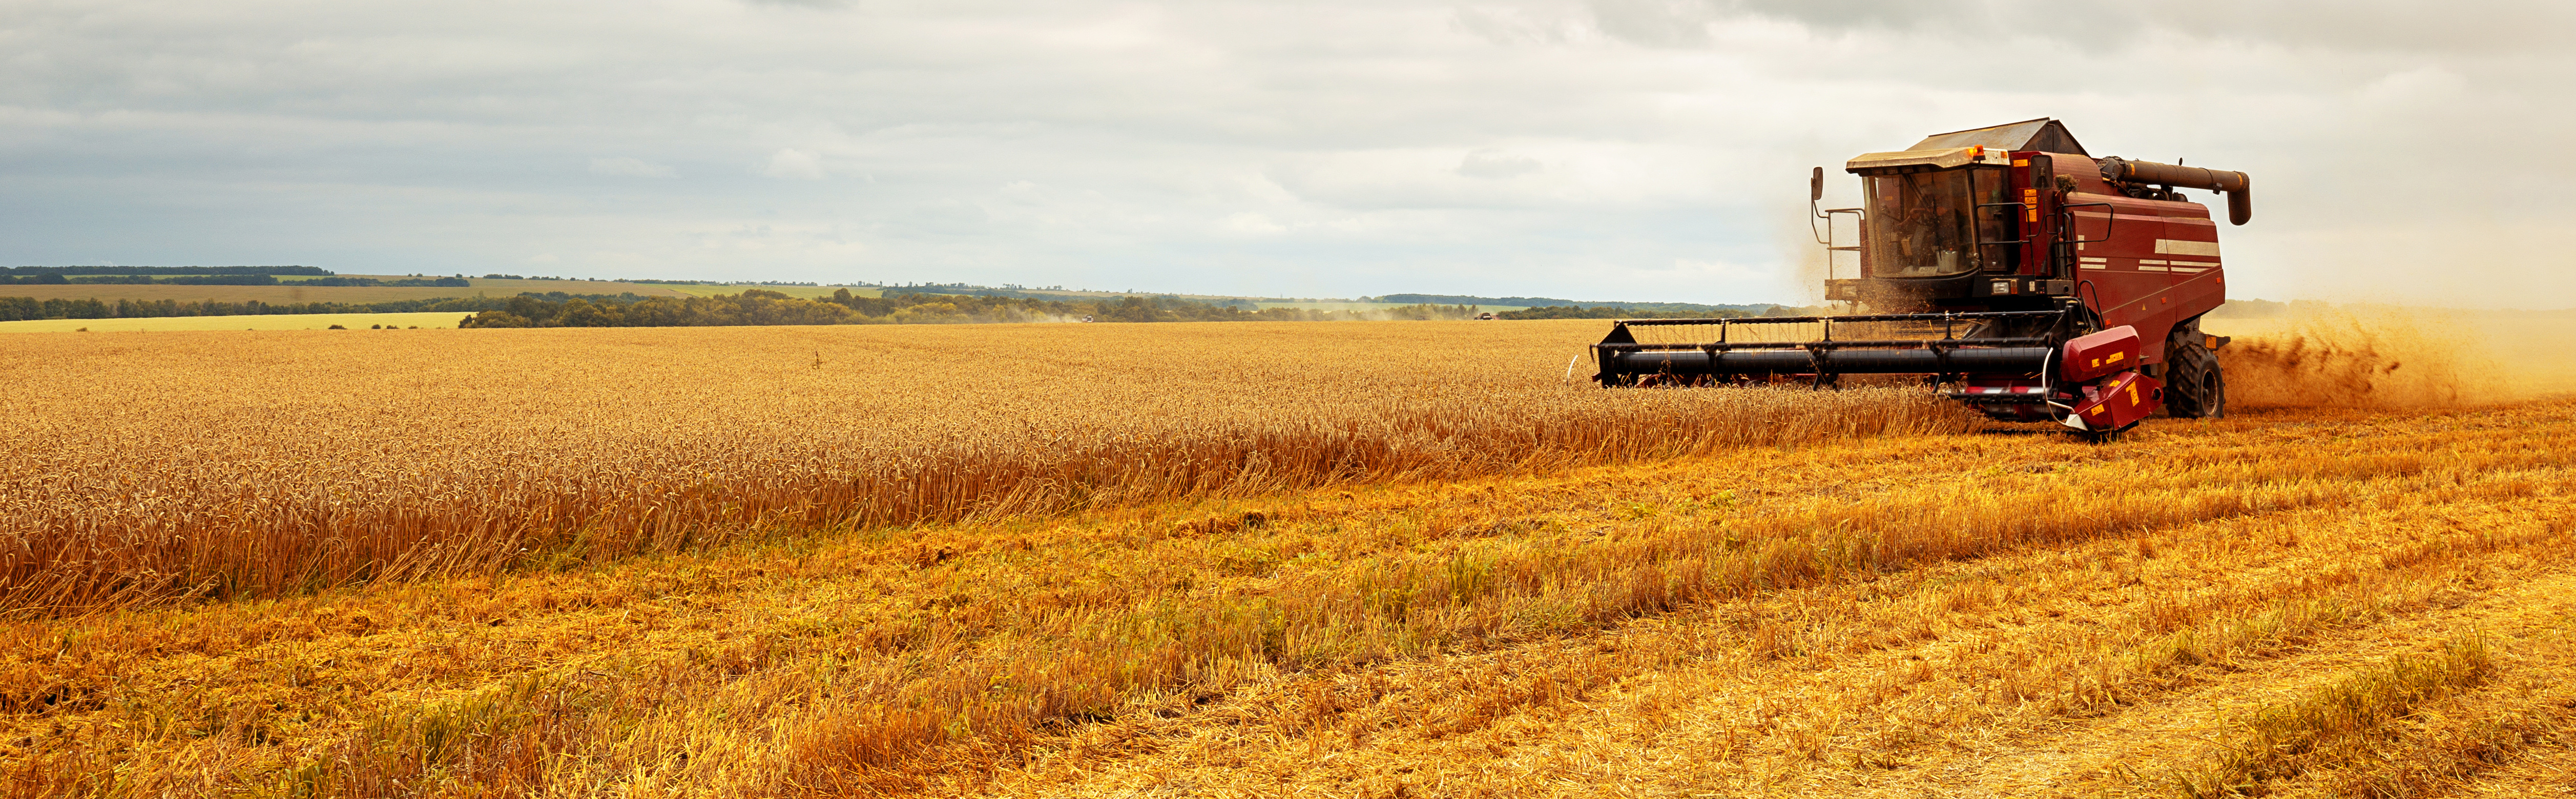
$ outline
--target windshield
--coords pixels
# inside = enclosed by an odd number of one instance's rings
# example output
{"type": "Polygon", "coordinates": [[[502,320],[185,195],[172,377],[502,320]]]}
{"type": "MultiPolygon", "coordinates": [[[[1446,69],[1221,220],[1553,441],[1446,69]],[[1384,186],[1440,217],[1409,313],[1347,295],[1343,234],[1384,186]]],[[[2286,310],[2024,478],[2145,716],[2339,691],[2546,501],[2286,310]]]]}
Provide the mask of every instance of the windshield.
{"type": "Polygon", "coordinates": [[[2005,262],[1986,263],[1979,250],[1987,249],[2000,258],[2008,248],[1979,248],[1980,232],[1988,242],[2007,239],[1997,222],[2010,217],[1995,213],[1977,214],[1974,207],[1981,202],[2008,202],[2001,169],[1958,169],[1867,178],[1872,268],[1881,277],[1945,277],[1984,268],[2007,269],[2005,262]]]}

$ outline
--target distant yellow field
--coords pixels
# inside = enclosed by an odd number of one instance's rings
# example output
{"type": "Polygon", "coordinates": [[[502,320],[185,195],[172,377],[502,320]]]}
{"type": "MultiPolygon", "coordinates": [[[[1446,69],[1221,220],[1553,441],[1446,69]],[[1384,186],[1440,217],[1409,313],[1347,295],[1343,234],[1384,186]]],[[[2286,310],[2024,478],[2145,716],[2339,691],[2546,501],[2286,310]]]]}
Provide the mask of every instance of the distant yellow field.
{"type": "Polygon", "coordinates": [[[402,328],[455,328],[460,320],[472,314],[460,312],[352,314],[289,314],[148,318],[33,320],[0,322],[0,333],[87,332],[213,331],[238,330],[294,330],[325,329],[335,324],[352,329],[367,329],[371,324],[402,328]]]}

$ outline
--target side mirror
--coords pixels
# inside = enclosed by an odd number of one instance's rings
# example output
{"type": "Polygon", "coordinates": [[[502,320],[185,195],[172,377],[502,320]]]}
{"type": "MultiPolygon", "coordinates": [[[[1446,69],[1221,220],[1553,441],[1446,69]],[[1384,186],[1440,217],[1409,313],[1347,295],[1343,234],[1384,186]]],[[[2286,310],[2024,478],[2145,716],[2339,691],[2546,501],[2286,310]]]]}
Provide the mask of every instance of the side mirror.
{"type": "Polygon", "coordinates": [[[1814,167],[1811,177],[1811,202],[1821,201],[1824,188],[1824,175],[1822,166],[1814,167]]]}

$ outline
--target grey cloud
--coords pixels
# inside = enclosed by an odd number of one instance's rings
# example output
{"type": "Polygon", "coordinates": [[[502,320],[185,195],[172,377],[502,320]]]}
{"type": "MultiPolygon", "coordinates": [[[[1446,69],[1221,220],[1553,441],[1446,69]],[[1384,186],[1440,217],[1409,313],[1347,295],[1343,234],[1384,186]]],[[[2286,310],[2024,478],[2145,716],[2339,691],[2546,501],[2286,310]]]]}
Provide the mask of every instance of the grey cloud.
{"type": "Polygon", "coordinates": [[[779,150],[772,154],[762,174],[775,178],[818,180],[825,176],[820,159],[812,152],[791,148],[779,150]]]}
{"type": "Polygon", "coordinates": [[[669,166],[651,163],[633,158],[595,158],[591,160],[589,169],[594,174],[613,176],[654,178],[670,178],[678,176],[676,171],[669,166]]]}
{"type": "MultiPolygon", "coordinates": [[[[1587,20],[1607,37],[1635,45],[1664,48],[1714,46],[1711,27],[1735,20],[1777,20],[1832,35],[1873,32],[1946,36],[1962,47],[2008,50],[2038,38],[2088,50],[2159,47],[2174,37],[2296,48],[2459,53],[2546,52],[2563,46],[2576,31],[2576,5],[2533,2],[2441,4],[2396,0],[2357,0],[2339,3],[2220,0],[2171,0],[2155,3],[2070,3],[2059,0],[1960,0],[1935,4],[1910,0],[1586,0],[1587,20]]],[[[1489,22],[1500,18],[1488,10],[1461,16],[1489,22]]],[[[1490,24],[1479,31],[1506,30],[1490,24]]]]}
{"type": "MultiPolygon", "coordinates": [[[[821,14],[777,3],[381,3],[324,14],[285,0],[178,6],[132,0],[24,0],[0,24],[0,233],[17,262],[313,262],[348,271],[455,272],[551,254],[564,274],[1014,282],[1308,295],[1430,290],[1542,295],[1576,284],[1652,299],[1788,299],[1801,289],[1794,268],[1806,168],[1948,130],[2044,115],[2062,117],[2096,150],[2252,171],[2267,189],[2257,225],[2228,232],[2249,293],[2321,296],[2363,285],[2449,292],[2420,267],[2421,255],[2473,223],[2492,241],[2550,231],[2569,204],[2542,189],[2571,177],[2556,163],[2475,157],[2468,149],[2551,153],[2573,114],[2555,100],[2576,58],[2542,45],[2566,28],[2557,5],[2486,4],[2426,13],[2393,3],[2089,5],[1992,0],[1939,5],[1851,0],[1522,0],[1091,5],[877,0],[821,14]],[[2404,170],[2351,170],[2402,155],[2404,170]]],[[[2543,253],[2531,297],[2576,294],[2576,274],[2543,253]]]]}
{"type": "Polygon", "coordinates": [[[1945,34],[1990,47],[2006,47],[2015,39],[2043,37],[2092,48],[2140,46],[2162,33],[2201,39],[2291,46],[2402,51],[2495,51],[2499,49],[2539,49],[2561,46],[2576,26],[2576,9],[2563,4],[2531,2],[2426,3],[2409,0],[2352,0],[2348,2],[2245,2],[2241,0],[2168,0],[2156,3],[2068,3],[2061,0],[1961,0],[1939,4],[1901,0],[1704,0],[1699,4],[1722,16],[1745,15],[1792,21],[1823,32],[1886,30],[1945,34]]]}
{"type": "Polygon", "coordinates": [[[1705,0],[1590,0],[1590,11],[1603,32],[1615,38],[1638,44],[1659,47],[1693,47],[1707,45],[1712,41],[1707,27],[1717,18],[1719,9],[1705,0]]]}

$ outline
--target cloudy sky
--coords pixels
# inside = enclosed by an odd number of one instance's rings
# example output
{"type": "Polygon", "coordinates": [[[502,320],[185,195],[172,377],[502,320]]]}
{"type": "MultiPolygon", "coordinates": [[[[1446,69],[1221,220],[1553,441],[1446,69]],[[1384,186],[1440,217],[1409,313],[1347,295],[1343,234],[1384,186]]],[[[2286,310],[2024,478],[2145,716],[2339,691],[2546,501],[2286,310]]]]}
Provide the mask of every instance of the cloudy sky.
{"type": "MultiPolygon", "coordinates": [[[[2576,22],[2565,4],[2175,0],[2156,3],[1701,0],[1042,3],[1007,0],[654,0],[436,3],[227,0],[218,3],[12,0],[0,4],[0,259],[19,264],[308,264],[349,272],[975,283],[1300,296],[1421,292],[1720,302],[1803,300],[1817,276],[1806,231],[1805,170],[1938,132],[2044,116],[2062,118],[2093,152],[2248,171],[2258,190],[2254,224],[2223,231],[2235,295],[2549,307],[2576,306],[2576,259],[2551,242],[2569,213],[2576,22]]],[[[1828,202],[1853,200],[1858,183],[1835,169],[1828,202]]]]}

